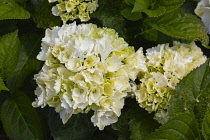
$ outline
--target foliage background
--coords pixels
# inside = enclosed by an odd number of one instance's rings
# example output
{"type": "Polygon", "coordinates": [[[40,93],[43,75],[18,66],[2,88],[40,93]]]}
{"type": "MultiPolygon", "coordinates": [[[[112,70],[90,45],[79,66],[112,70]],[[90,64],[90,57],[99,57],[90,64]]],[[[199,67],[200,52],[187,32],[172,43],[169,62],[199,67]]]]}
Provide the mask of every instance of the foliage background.
{"type": "MultiPolygon", "coordinates": [[[[31,106],[31,102],[35,99],[34,91],[36,87],[36,83],[33,79],[34,74],[38,73],[44,63],[37,60],[36,58],[41,46],[41,40],[44,36],[45,29],[55,26],[61,26],[62,22],[59,17],[56,17],[51,14],[51,9],[54,4],[50,4],[47,0],[1,0],[0,3],[0,99],[0,114],[1,118],[0,131],[0,139],[29,140],[49,140],[53,139],[58,140],[124,140],[145,140],[160,139],[164,138],[174,140],[210,139],[210,113],[208,105],[210,98],[210,67],[208,62],[193,71],[182,80],[176,87],[176,92],[171,100],[169,108],[171,119],[161,127],[153,118],[153,114],[148,114],[145,110],[140,108],[134,99],[126,99],[125,106],[117,123],[107,127],[103,131],[99,131],[90,121],[91,112],[84,114],[73,115],[67,123],[63,125],[57,113],[52,109],[48,107],[35,109],[31,106]]],[[[146,49],[161,43],[171,43],[175,40],[187,43],[194,41],[201,47],[205,55],[210,56],[209,46],[209,37],[205,31],[205,27],[199,18],[195,16],[194,11],[198,1],[188,0],[99,0],[99,7],[91,16],[91,20],[87,23],[94,23],[101,27],[107,27],[115,29],[128,43],[136,48],[142,47],[146,49]]],[[[77,19],[77,24],[82,23],[77,19]]]]}

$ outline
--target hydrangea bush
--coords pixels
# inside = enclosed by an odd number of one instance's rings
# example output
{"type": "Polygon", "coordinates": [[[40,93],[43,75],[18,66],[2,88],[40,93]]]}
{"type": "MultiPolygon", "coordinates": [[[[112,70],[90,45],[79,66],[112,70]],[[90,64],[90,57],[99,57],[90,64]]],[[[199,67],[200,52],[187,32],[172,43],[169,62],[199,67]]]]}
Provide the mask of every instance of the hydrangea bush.
{"type": "Polygon", "coordinates": [[[0,5],[0,114],[0,139],[25,140],[105,140],[109,139],[130,140],[166,139],[175,140],[210,139],[210,127],[209,123],[210,117],[210,92],[209,31],[208,17],[209,1],[201,0],[191,1],[183,0],[159,1],[137,0],[29,0],[1,0],[0,5]]]}

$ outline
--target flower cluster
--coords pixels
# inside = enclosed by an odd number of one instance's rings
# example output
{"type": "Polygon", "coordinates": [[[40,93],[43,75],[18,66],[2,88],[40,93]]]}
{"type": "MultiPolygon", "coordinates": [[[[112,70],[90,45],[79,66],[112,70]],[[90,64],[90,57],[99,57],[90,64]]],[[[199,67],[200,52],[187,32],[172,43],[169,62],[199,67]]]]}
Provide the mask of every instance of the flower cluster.
{"type": "Polygon", "coordinates": [[[135,80],[139,72],[139,71],[146,72],[147,70],[145,63],[145,58],[141,48],[135,53],[134,47],[129,47],[123,38],[118,37],[117,33],[113,29],[105,28],[99,28],[93,24],[82,24],[77,26],[75,22],[74,23],[60,27],[55,27],[51,30],[47,28],[45,36],[42,40],[42,47],[40,52],[37,57],[39,60],[46,61],[41,71],[34,76],[38,86],[35,92],[37,96],[36,100],[31,104],[35,107],[44,107],[48,105],[55,108],[56,112],[60,112],[60,117],[65,124],[72,114],[82,113],[86,113],[90,110],[94,110],[94,114],[91,119],[95,126],[98,126],[100,130],[103,130],[105,126],[115,123],[121,114],[121,110],[124,105],[124,99],[127,95],[127,93],[132,91],[132,85],[128,81],[135,80]]]}
{"type": "Polygon", "coordinates": [[[53,6],[52,11],[53,15],[58,16],[60,16],[63,22],[65,22],[69,20],[73,20],[78,18],[82,21],[86,21],[90,20],[89,14],[93,13],[96,9],[98,6],[98,0],[49,0],[50,4],[51,2],[55,2],[57,1],[59,3],[55,5],[57,6],[53,6]]]}
{"type": "Polygon", "coordinates": [[[195,10],[196,16],[197,14],[200,18],[201,16],[201,19],[203,22],[206,28],[206,30],[210,35],[210,1],[208,0],[201,0],[198,4],[195,10]]]}
{"type": "Polygon", "coordinates": [[[174,91],[175,87],[179,81],[191,71],[205,62],[207,58],[203,54],[200,48],[193,42],[189,44],[183,44],[178,42],[174,42],[173,47],[170,48],[168,44],[164,44],[148,49],[146,53],[146,63],[148,70],[140,79],[141,83],[139,84],[135,93],[136,99],[141,107],[146,109],[149,112],[156,112],[155,117],[160,123],[166,122],[168,118],[167,110],[170,98],[174,91]]]}

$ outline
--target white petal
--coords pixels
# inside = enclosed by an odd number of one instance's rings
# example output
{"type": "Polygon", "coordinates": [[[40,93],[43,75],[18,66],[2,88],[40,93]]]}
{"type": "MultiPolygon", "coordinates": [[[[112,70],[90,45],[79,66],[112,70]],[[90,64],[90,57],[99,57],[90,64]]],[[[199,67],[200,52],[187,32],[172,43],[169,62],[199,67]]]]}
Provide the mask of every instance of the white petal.
{"type": "Polygon", "coordinates": [[[107,65],[107,70],[110,72],[114,72],[118,70],[121,66],[121,61],[118,57],[112,56],[113,57],[108,57],[105,61],[107,65]]]}
{"type": "Polygon", "coordinates": [[[48,0],[50,4],[51,3],[56,2],[58,0],[48,0]]]}
{"type": "Polygon", "coordinates": [[[98,44],[99,44],[98,49],[101,56],[101,60],[104,61],[108,56],[111,52],[116,50],[117,49],[113,47],[110,41],[110,37],[107,33],[103,38],[97,40],[98,44]]]}
{"type": "Polygon", "coordinates": [[[210,34],[210,27],[209,29],[210,25],[210,9],[206,10],[206,11],[201,17],[204,24],[208,33],[210,34]]]}
{"type": "Polygon", "coordinates": [[[44,61],[48,59],[46,58],[48,58],[50,54],[50,50],[48,46],[43,44],[42,42],[42,45],[41,50],[37,56],[37,59],[40,60],[44,61]]]}
{"type": "Polygon", "coordinates": [[[72,115],[73,113],[73,109],[71,108],[69,109],[63,109],[60,113],[60,117],[62,120],[63,124],[65,124],[72,115]]]}
{"type": "Polygon", "coordinates": [[[56,16],[60,16],[62,13],[62,11],[59,11],[57,6],[53,6],[51,12],[52,10],[52,14],[56,16]]]}

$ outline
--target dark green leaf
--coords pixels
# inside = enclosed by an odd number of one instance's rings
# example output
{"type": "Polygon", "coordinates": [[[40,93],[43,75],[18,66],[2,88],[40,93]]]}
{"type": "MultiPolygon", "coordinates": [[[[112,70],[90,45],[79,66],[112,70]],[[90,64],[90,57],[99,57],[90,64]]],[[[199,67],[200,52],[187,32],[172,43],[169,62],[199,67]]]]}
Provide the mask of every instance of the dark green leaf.
{"type": "Polygon", "coordinates": [[[10,0],[1,0],[0,3],[0,20],[9,19],[25,19],[30,18],[30,13],[24,9],[24,8],[19,5],[14,1],[10,0]]]}
{"type": "Polygon", "coordinates": [[[180,113],[186,112],[190,112],[194,111],[197,119],[198,119],[199,125],[201,125],[201,122],[203,118],[208,107],[208,105],[210,101],[210,72],[209,59],[206,63],[199,67],[195,69],[180,81],[177,86],[175,94],[172,96],[169,107],[169,115],[171,116],[175,116],[180,113]]]}
{"type": "Polygon", "coordinates": [[[42,62],[37,60],[36,57],[38,53],[40,50],[40,46],[41,38],[39,35],[33,34],[27,35],[29,34],[26,34],[21,37],[21,41],[23,45],[23,46],[21,49],[21,51],[20,56],[18,60],[18,64],[15,70],[12,74],[8,79],[7,83],[8,87],[12,93],[16,93],[14,92],[21,87],[23,82],[28,75],[33,73],[34,74],[38,72],[39,69],[40,71],[42,64],[42,62]]]}
{"type": "Polygon", "coordinates": [[[23,6],[25,5],[28,0],[14,0],[15,2],[23,6]]]}
{"type": "Polygon", "coordinates": [[[148,18],[147,23],[151,25],[154,29],[159,30],[159,31],[172,37],[174,37],[180,39],[184,39],[194,41],[201,41],[203,46],[208,47],[209,39],[208,35],[207,35],[205,27],[201,21],[201,20],[196,17],[196,16],[189,14],[185,14],[180,10],[182,9],[178,9],[173,11],[172,11],[165,14],[159,17],[155,18],[148,18]]]}
{"type": "Polygon", "coordinates": [[[168,43],[172,45],[173,45],[173,42],[176,41],[177,41],[188,44],[192,42],[191,41],[182,39],[175,38],[167,35],[159,31],[157,31],[158,33],[157,32],[158,39],[157,37],[156,43],[160,44],[164,44],[168,43]]]}
{"type": "Polygon", "coordinates": [[[158,39],[158,31],[157,30],[153,28],[148,24],[143,23],[140,28],[141,28],[142,32],[137,35],[141,35],[146,39],[152,41],[157,41],[158,39]]]}
{"type": "MultiPolygon", "coordinates": [[[[11,96],[8,91],[1,91],[0,94],[0,109],[1,107],[6,100],[11,97],[11,96]]],[[[0,117],[1,115],[1,110],[0,112],[0,117]]]]}
{"type": "Polygon", "coordinates": [[[48,122],[52,135],[54,138],[54,140],[88,140],[91,136],[95,128],[90,120],[90,119],[87,114],[80,114],[74,115],[70,118],[66,124],[63,124],[60,118],[58,112],[57,114],[54,110],[51,110],[50,114],[49,112],[49,118],[48,122]]]}
{"type": "Polygon", "coordinates": [[[31,0],[29,4],[27,5],[29,5],[28,9],[29,9],[30,12],[31,10],[32,15],[31,15],[34,21],[37,25],[38,28],[45,28],[43,29],[50,28],[55,26],[59,26],[61,25],[61,21],[60,17],[52,15],[52,10],[51,12],[52,6],[48,1],[49,0],[31,0]]]}
{"type": "Polygon", "coordinates": [[[3,90],[9,91],[9,90],[5,85],[1,77],[0,78],[0,91],[3,90]]]}
{"type": "Polygon", "coordinates": [[[5,101],[1,108],[1,118],[4,129],[9,137],[12,139],[17,140],[43,140],[43,136],[40,122],[36,111],[31,105],[31,103],[29,99],[22,93],[17,93],[15,99],[10,98],[5,101]]]}
{"type": "MultiPolygon", "coordinates": [[[[38,108],[36,109],[40,119],[40,121],[42,125],[43,130],[44,140],[53,140],[53,138],[51,134],[51,132],[49,128],[48,121],[47,121],[48,119],[49,111],[51,108],[47,106],[43,108],[38,108]]],[[[33,99],[34,101],[34,98],[33,99]]]]}
{"type": "Polygon", "coordinates": [[[14,70],[17,64],[17,60],[19,53],[20,43],[16,30],[16,32],[11,33],[4,36],[0,38],[0,76],[4,79],[8,78],[10,75],[14,70]]]}
{"type": "Polygon", "coordinates": [[[142,140],[200,140],[200,136],[198,127],[197,122],[195,118],[193,113],[184,113],[186,114],[181,114],[173,118],[166,123],[158,129],[153,133],[143,138],[142,140]]]}
{"type": "Polygon", "coordinates": [[[119,136],[118,140],[131,140],[130,137],[129,125],[125,125],[124,127],[119,130],[119,136]]]}
{"type": "Polygon", "coordinates": [[[124,3],[123,3],[121,7],[121,11],[120,12],[122,16],[129,20],[135,21],[141,19],[142,18],[142,14],[138,12],[131,12],[133,8],[133,7],[128,5],[124,3]]]}
{"type": "Polygon", "coordinates": [[[131,115],[132,115],[129,122],[129,128],[131,132],[131,136],[130,136],[132,140],[139,140],[143,138],[145,136],[152,132],[157,128],[159,127],[159,124],[153,119],[154,115],[155,114],[150,114],[146,111],[138,106],[137,106],[132,110],[131,115]]]}
{"type": "MultiPolygon", "coordinates": [[[[117,122],[113,124],[112,123],[112,127],[114,130],[118,130],[119,132],[119,136],[118,140],[130,140],[130,134],[131,134],[130,132],[128,123],[129,123],[131,116],[130,118],[130,114],[131,110],[129,109],[132,109],[133,105],[129,104],[126,99],[126,102],[121,114],[121,116],[119,117],[117,122]]],[[[135,101],[133,102],[132,100],[132,103],[135,103],[135,101]]]]}
{"type": "Polygon", "coordinates": [[[102,131],[98,129],[95,130],[92,136],[89,140],[117,140],[118,136],[118,135],[117,131],[113,130],[110,126],[106,126],[103,131],[102,131]]]}
{"type": "Polygon", "coordinates": [[[202,124],[202,133],[206,140],[209,140],[210,138],[210,108],[207,109],[209,110],[207,110],[204,118],[202,124]]]}
{"type": "Polygon", "coordinates": [[[189,13],[194,14],[194,11],[198,3],[199,2],[194,1],[196,0],[192,1],[191,0],[189,1],[190,0],[187,1],[182,5],[180,7],[185,13],[189,13]]]}
{"type": "Polygon", "coordinates": [[[125,107],[123,108],[121,116],[119,118],[118,122],[112,125],[113,129],[118,130],[121,138],[124,138],[128,136],[129,135],[132,140],[139,140],[143,138],[145,136],[152,132],[157,128],[159,127],[159,124],[153,119],[154,115],[155,114],[149,114],[148,112],[141,108],[139,106],[136,102],[130,99],[128,99],[127,101],[126,99],[125,107]],[[129,128],[130,132],[126,130],[126,126],[127,127],[129,128]]]}
{"type": "Polygon", "coordinates": [[[155,29],[149,25],[145,23],[143,23],[140,27],[140,28],[142,32],[140,32],[140,33],[135,36],[137,36],[141,35],[142,36],[146,39],[150,41],[153,41],[157,43],[158,44],[164,44],[168,43],[172,45],[174,41],[178,41],[184,43],[189,43],[192,41],[187,40],[174,38],[163,33],[155,29]]]}
{"type": "Polygon", "coordinates": [[[124,0],[124,2],[128,5],[134,5],[135,1],[136,0],[124,0]]]}
{"type": "Polygon", "coordinates": [[[0,30],[1,28],[0,32],[0,36],[2,36],[9,33],[13,32],[18,29],[17,28],[17,27],[15,22],[10,20],[4,20],[0,21],[0,30]]]}

